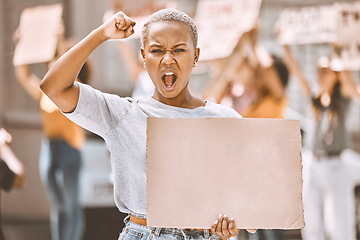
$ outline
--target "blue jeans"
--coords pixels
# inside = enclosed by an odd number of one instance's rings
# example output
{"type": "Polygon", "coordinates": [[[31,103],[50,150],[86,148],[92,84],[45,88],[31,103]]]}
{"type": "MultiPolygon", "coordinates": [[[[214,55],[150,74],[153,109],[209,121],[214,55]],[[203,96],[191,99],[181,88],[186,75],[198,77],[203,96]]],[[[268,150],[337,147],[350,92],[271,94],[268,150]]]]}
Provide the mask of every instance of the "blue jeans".
{"type": "Polygon", "coordinates": [[[283,230],[275,229],[270,230],[270,229],[265,230],[263,229],[258,229],[255,234],[249,234],[250,237],[248,238],[251,240],[286,240],[287,238],[285,233],[283,230]]]}
{"type": "Polygon", "coordinates": [[[42,180],[46,188],[48,197],[50,202],[50,217],[52,237],[53,240],[81,240],[82,238],[84,226],[84,218],[80,200],[79,184],[81,164],[81,155],[79,150],[75,149],[62,139],[54,139],[49,141],[43,140],[40,161],[40,172],[42,180]]]}
{"type": "Polygon", "coordinates": [[[174,228],[153,228],[141,225],[136,224],[128,220],[130,219],[128,215],[124,220],[125,224],[124,228],[120,234],[118,240],[177,240],[181,240],[200,239],[198,240],[207,239],[211,239],[222,240],[218,236],[214,234],[210,234],[208,230],[203,231],[199,230],[180,229],[174,228]]]}

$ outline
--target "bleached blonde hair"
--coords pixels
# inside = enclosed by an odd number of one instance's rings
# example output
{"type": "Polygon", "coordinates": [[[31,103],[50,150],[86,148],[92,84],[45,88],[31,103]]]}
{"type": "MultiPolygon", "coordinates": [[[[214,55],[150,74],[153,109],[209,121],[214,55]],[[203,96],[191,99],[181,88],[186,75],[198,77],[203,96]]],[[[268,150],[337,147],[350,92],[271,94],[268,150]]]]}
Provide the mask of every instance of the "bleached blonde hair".
{"type": "Polygon", "coordinates": [[[197,47],[198,39],[198,35],[197,28],[193,20],[185,13],[176,9],[162,9],[152,14],[145,23],[142,29],[141,36],[141,47],[144,48],[144,43],[145,43],[149,28],[150,25],[154,23],[161,22],[176,22],[181,23],[188,27],[192,35],[194,47],[195,48],[197,47]]]}

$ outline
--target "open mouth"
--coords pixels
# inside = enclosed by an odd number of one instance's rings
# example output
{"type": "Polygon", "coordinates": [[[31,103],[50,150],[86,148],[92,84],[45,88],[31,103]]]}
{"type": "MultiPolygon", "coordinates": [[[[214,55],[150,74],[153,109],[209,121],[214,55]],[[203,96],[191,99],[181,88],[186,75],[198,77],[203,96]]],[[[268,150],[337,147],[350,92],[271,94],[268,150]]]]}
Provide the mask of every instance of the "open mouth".
{"type": "Polygon", "coordinates": [[[162,79],[162,80],[164,84],[166,89],[172,89],[174,87],[177,77],[173,72],[167,72],[163,74],[162,79]]]}

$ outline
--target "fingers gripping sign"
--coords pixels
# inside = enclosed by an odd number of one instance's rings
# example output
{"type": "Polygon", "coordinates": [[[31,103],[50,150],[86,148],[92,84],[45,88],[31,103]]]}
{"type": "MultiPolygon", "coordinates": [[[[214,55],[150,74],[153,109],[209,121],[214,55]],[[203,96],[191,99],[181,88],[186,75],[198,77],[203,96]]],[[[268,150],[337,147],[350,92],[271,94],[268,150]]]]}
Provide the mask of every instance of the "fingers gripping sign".
{"type": "MultiPolygon", "coordinates": [[[[236,228],[234,219],[231,218],[230,221],[226,215],[219,215],[219,217],[212,226],[210,231],[213,233],[217,234],[222,240],[225,240],[229,238],[237,236],[239,232],[239,229],[236,228]]],[[[248,229],[246,230],[250,233],[255,233],[256,230],[252,229],[248,229]]]]}
{"type": "Polygon", "coordinates": [[[133,26],[134,27],[136,23],[129,17],[125,14],[123,12],[119,11],[99,27],[102,31],[104,35],[107,39],[123,39],[131,36],[134,32],[133,26]]]}

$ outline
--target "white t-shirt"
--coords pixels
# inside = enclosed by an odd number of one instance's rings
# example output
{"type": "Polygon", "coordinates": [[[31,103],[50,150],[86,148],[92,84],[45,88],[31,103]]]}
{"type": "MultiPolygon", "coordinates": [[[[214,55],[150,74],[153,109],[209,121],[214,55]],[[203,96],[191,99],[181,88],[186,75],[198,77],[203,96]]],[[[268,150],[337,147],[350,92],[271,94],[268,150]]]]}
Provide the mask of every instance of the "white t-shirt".
{"type": "Polygon", "coordinates": [[[126,213],[131,213],[137,216],[146,217],[146,184],[147,180],[146,167],[146,133],[147,117],[186,118],[215,118],[219,117],[230,118],[240,118],[241,116],[233,109],[207,101],[205,106],[192,109],[182,108],[170,106],[159,102],[152,98],[141,99],[136,101],[130,98],[122,98],[116,95],[112,94],[103,93],[87,85],[79,83],[80,91],[79,99],[75,110],[71,113],[65,114],[69,119],[88,130],[100,136],[104,139],[111,154],[111,163],[114,176],[114,194],[115,202],[119,210],[126,213]]]}

